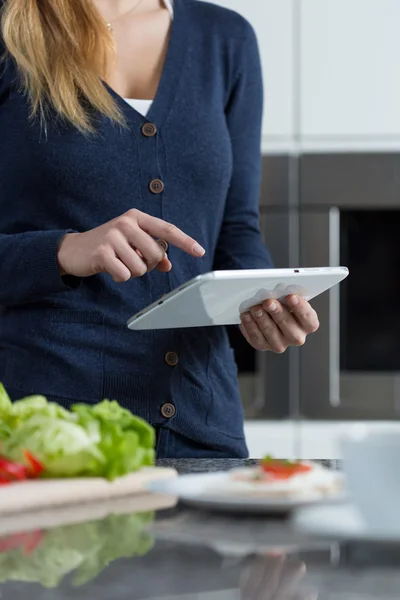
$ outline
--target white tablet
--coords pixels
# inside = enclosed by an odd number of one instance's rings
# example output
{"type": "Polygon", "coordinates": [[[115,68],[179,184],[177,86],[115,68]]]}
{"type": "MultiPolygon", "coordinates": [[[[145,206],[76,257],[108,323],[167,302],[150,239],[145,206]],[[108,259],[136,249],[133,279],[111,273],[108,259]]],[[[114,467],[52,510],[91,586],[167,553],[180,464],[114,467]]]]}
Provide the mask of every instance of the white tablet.
{"type": "Polygon", "coordinates": [[[283,301],[289,295],[295,293],[308,300],[313,298],[337,284],[347,277],[348,269],[343,267],[317,268],[215,271],[198,276],[166,295],[131,318],[128,322],[128,327],[133,330],[143,330],[196,327],[203,326],[240,324],[240,314],[246,311],[253,306],[271,298],[283,301]]]}

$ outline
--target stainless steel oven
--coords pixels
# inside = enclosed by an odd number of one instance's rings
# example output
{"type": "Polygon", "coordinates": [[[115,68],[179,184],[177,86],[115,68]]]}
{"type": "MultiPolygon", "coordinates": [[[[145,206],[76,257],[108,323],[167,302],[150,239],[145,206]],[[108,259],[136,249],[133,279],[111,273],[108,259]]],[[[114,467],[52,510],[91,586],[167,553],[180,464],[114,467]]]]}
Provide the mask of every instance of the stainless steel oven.
{"type": "Polygon", "coordinates": [[[396,154],[327,154],[264,157],[264,175],[260,207],[263,232],[277,266],[321,266],[342,264],[350,268],[348,281],[313,301],[321,319],[321,329],[300,349],[292,349],[284,355],[260,354],[254,353],[237,340],[233,342],[238,356],[244,406],[247,418],[266,418],[305,417],[311,419],[400,419],[400,156],[396,154]],[[241,368],[240,357],[247,359],[247,368],[241,368]]]}
{"type": "Polygon", "coordinates": [[[380,419],[400,417],[400,157],[396,155],[373,154],[353,155],[305,155],[300,161],[300,261],[302,265],[344,264],[350,268],[350,276],[346,282],[315,300],[322,322],[320,333],[311,338],[300,354],[300,384],[301,414],[308,417],[380,419]]]}

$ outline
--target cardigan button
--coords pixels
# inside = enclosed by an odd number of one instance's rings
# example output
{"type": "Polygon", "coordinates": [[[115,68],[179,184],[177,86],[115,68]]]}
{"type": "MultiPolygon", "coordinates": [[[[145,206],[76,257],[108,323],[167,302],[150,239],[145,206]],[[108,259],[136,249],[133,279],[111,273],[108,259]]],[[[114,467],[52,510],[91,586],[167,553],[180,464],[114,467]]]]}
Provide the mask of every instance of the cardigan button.
{"type": "Polygon", "coordinates": [[[148,122],[148,123],[143,124],[141,129],[142,133],[145,137],[152,137],[156,135],[157,131],[157,130],[156,126],[152,123],[148,122]]]}
{"type": "Polygon", "coordinates": [[[161,408],[161,413],[163,417],[168,418],[168,419],[173,417],[176,413],[176,408],[174,405],[170,403],[165,403],[161,408]]]}
{"type": "Polygon", "coordinates": [[[155,194],[159,194],[163,192],[164,188],[164,183],[159,179],[154,179],[150,181],[149,188],[151,192],[155,194]]]}
{"type": "Polygon", "coordinates": [[[179,359],[177,353],[173,352],[167,352],[165,356],[165,360],[166,364],[173,367],[177,365],[179,361],[179,359]]]}

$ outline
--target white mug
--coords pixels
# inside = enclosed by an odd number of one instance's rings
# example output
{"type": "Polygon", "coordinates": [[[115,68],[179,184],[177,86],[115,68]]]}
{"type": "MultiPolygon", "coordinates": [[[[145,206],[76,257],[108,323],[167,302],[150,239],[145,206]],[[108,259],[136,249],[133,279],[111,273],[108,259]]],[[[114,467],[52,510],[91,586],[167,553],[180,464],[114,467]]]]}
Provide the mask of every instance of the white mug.
{"type": "Polygon", "coordinates": [[[371,530],[392,531],[396,528],[400,533],[400,432],[382,429],[378,432],[371,432],[367,430],[360,434],[347,436],[342,442],[342,454],[344,462],[344,470],[350,495],[357,506],[366,523],[371,530]]]}

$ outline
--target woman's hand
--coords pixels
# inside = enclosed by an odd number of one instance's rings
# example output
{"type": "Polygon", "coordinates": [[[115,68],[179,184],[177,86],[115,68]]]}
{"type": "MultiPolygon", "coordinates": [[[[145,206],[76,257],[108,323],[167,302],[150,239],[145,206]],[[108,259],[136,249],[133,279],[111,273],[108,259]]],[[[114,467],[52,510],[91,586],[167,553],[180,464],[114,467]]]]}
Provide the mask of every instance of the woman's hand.
{"type": "Polygon", "coordinates": [[[78,277],[86,277],[101,273],[108,273],[117,282],[124,282],[134,277],[139,277],[156,268],[162,272],[168,272],[172,267],[165,251],[165,244],[158,243],[155,238],[160,238],[165,242],[171,243],[182,250],[195,257],[202,257],[206,251],[195,241],[172,224],[133,209],[123,215],[101,226],[86,232],[68,234],[62,239],[58,251],[58,262],[61,275],[70,275],[78,277]]]}
{"type": "Polygon", "coordinates": [[[290,346],[300,346],[305,343],[307,335],[316,332],[319,327],[318,315],[308,302],[295,294],[286,298],[286,306],[275,300],[268,300],[261,305],[255,306],[248,312],[242,314],[240,328],[245,338],[256,350],[265,351],[269,350],[278,353],[283,353],[290,346]]]}
{"type": "Polygon", "coordinates": [[[306,567],[305,563],[292,559],[286,557],[277,553],[272,553],[264,556],[258,556],[243,570],[240,576],[240,591],[242,600],[317,600],[318,594],[316,590],[304,588],[300,586],[301,580],[305,577],[306,571],[306,567]]]}

